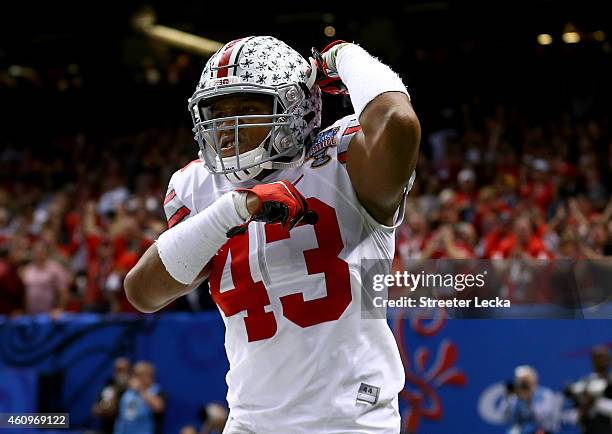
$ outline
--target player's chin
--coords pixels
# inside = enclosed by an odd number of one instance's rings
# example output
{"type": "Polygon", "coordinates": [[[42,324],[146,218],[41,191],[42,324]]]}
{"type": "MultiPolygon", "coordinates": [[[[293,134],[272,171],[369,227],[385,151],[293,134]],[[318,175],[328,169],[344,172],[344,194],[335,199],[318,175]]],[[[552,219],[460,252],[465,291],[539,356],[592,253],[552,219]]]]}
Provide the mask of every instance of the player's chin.
{"type": "Polygon", "coordinates": [[[233,147],[229,147],[231,148],[226,148],[221,150],[221,156],[222,158],[231,157],[235,156],[235,148],[233,147]]]}

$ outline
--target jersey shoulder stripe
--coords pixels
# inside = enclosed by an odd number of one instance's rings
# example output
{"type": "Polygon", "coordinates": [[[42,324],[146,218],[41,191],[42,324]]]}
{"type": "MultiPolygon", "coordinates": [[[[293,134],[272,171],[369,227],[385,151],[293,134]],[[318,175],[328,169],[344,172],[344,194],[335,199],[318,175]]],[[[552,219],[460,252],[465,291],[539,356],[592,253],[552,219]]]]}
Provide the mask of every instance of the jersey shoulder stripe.
{"type": "Polygon", "coordinates": [[[200,160],[193,160],[185,166],[174,173],[169,182],[165,198],[163,202],[164,211],[169,229],[189,217],[193,208],[193,204],[189,202],[186,187],[196,167],[195,163],[200,160]]]}
{"type": "Polygon", "coordinates": [[[169,219],[168,217],[168,228],[171,228],[185,219],[192,212],[185,206],[183,206],[177,210],[169,219]]]}

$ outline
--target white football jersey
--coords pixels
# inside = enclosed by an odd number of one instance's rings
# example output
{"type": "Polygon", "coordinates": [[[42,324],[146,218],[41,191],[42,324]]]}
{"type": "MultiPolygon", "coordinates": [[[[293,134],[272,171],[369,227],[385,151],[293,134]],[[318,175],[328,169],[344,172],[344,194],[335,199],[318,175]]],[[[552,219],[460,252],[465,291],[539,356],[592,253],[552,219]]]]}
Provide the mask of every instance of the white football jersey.
{"type": "MultiPolygon", "coordinates": [[[[251,222],[246,233],[229,239],[212,260],[212,270],[209,280],[210,292],[220,311],[226,326],[225,344],[230,366],[227,376],[230,416],[243,427],[258,434],[275,433],[399,433],[401,424],[396,397],[404,385],[404,371],[394,337],[385,319],[361,319],[361,259],[382,259],[390,266],[395,247],[394,228],[377,223],[359,203],[345,167],[348,144],[360,127],[354,115],[344,118],[320,133],[308,151],[303,166],[275,172],[263,182],[286,179],[295,185],[319,217],[315,225],[300,224],[289,232],[276,225],[251,222]]],[[[210,174],[198,160],[172,175],[165,206],[169,227],[203,210],[226,192],[237,188],[223,176],[210,174]]],[[[397,212],[396,224],[403,214],[403,204],[397,212]]]]}

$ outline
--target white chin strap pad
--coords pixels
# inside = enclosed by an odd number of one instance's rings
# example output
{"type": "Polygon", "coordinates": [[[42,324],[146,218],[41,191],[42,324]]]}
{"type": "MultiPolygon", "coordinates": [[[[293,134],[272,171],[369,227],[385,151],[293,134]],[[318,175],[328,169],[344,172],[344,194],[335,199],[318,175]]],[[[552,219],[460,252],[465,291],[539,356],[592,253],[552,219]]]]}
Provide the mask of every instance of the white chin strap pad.
{"type": "MultiPolygon", "coordinates": [[[[267,161],[260,164],[260,165],[236,172],[228,173],[225,175],[230,182],[237,183],[255,178],[258,175],[265,169],[280,170],[297,168],[303,164],[305,157],[305,148],[303,148],[300,158],[294,161],[288,162],[267,161]]],[[[230,159],[235,160],[235,157],[228,157],[223,160],[225,165],[225,159],[230,159]]],[[[242,163],[242,156],[254,151],[255,150],[240,155],[241,161],[242,163]]],[[[218,166],[220,169],[220,162],[218,162],[218,166]]]]}
{"type": "MultiPolygon", "coordinates": [[[[234,156],[222,158],[216,157],[216,169],[220,172],[238,167],[238,159],[241,166],[250,166],[257,163],[267,156],[267,152],[264,146],[260,144],[260,146],[252,150],[240,154],[238,157],[234,156]]],[[[239,182],[252,179],[259,175],[263,169],[260,165],[256,165],[249,168],[226,174],[227,179],[231,182],[239,182]]]]}
{"type": "Polygon", "coordinates": [[[304,161],[305,157],[305,148],[303,148],[300,158],[296,160],[289,162],[285,162],[269,161],[262,163],[260,167],[267,169],[276,169],[274,170],[291,169],[296,168],[302,165],[304,161]]]}

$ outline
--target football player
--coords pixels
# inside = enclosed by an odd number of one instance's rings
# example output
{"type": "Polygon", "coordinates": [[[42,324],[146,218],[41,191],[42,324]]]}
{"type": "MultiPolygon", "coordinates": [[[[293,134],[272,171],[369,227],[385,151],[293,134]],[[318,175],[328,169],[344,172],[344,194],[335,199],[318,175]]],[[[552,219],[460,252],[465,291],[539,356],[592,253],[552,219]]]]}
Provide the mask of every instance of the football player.
{"type": "Polygon", "coordinates": [[[208,279],[210,292],[226,324],[226,349],[231,368],[227,376],[230,417],[224,433],[399,433],[400,425],[397,397],[404,384],[404,372],[395,340],[385,320],[362,319],[361,306],[363,274],[360,261],[374,258],[389,267],[394,254],[394,230],[402,220],[404,199],[413,182],[421,130],[405,86],[396,73],[356,44],[337,41],[307,60],[283,42],[267,35],[239,39],[228,43],[208,60],[188,107],[193,119],[200,157],[172,175],[164,205],[169,227],[129,273],[124,284],[129,300],[142,312],[155,312],[208,279]],[[349,94],[355,112],[320,131],[321,91],[349,94]]]}

